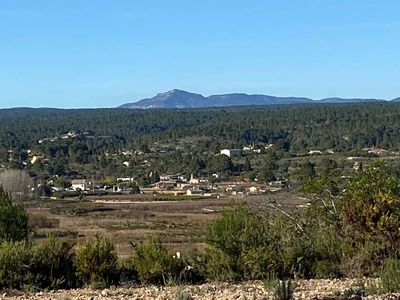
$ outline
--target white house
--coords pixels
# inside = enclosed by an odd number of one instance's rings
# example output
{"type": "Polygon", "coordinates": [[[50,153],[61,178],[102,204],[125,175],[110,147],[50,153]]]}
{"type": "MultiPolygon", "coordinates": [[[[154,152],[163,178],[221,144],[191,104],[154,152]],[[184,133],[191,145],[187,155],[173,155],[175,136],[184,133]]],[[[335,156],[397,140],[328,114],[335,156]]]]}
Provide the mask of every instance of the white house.
{"type": "Polygon", "coordinates": [[[200,196],[204,194],[204,191],[200,190],[193,189],[189,189],[186,191],[186,195],[191,196],[200,196]]]}
{"type": "Polygon", "coordinates": [[[72,183],[71,188],[71,189],[76,190],[81,190],[83,191],[87,189],[88,185],[86,179],[75,179],[70,183],[72,183]]]}
{"type": "Polygon", "coordinates": [[[317,154],[322,155],[322,151],[318,150],[311,150],[307,153],[310,155],[312,155],[317,154]]]}
{"type": "Polygon", "coordinates": [[[177,185],[176,184],[174,181],[170,180],[171,181],[160,181],[154,184],[156,188],[163,189],[163,190],[166,189],[175,189],[173,188],[177,185]]]}
{"type": "Polygon", "coordinates": [[[251,186],[249,189],[249,192],[253,194],[256,193],[258,193],[259,189],[259,188],[255,186],[251,186]]]}
{"type": "Polygon", "coordinates": [[[230,157],[232,156],[241,155],[243,153],[242,149],[224,149],[220,151],[220,153],[226,155],[230,157]]]}
{"type": "Polygon", "coordinates": [[[134,178],[132,177],[119,177],[115,179],[118,181],[116,182],[133,182],[134,180],[134,178]]]}

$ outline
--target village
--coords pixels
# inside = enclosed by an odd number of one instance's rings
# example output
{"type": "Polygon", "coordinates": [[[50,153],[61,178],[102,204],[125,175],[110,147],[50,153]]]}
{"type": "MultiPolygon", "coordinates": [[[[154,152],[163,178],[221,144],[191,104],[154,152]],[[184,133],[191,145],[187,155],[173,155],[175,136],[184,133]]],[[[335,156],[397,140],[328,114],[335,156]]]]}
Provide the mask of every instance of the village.
{"type": "MultiPolygon", "coordinates": [[[[117,150],[113,153],[103,153],[108,165],[112,164],[120,166],[114,173],[120,172],[120,176],[105,176],[99,170],[94,174],[83,169],[65,172],[61,175],[56,174],[54,168],[46,175],[37,176],[31,188],[30,195],[44,198],[59,199],[88,196],[123,195],[129,195],[138,194],[152,196],[177,196],[191,198],[197,197],[216,198],[227,196],[246,196],[273,193],[283,189],[287,190],[301,186],[298,179],[280,171],[280,167],[276,165],[275,177],[269,168],[267,171],[272,174],[269,180],[265,178],[258,178],[267,153],[275,152],[275,145],[271,143],[260,145],[248,145],[241,148],[222,149],[217,153],[211,155],[211,157],[225,157],[228,161],[241,162],[245,157],[248,163],[252,162],[253,175],[247,176],[232,176],[219,172],[211,173],[207,176],[192,173],[184,169],[180,172],[159,174],[153,167],[155,159],[177,150],[155,145],[149,149],[123,149],[117,150]],[[145,176],[150,180],[139,180],[145,176]]],[[[17,156],[12,150],[8,150],[9,162],[19,161],[24,168],[36,170],[43,173],[49,165],[59,164],[58,160],[64,160],[60,155],[49,152],[28,149],[25,154],[17,156]]],[[[296,172],[297,160],[303,164],[308,159],[320,159],[317,157],[338,157],[333,149],[320,150],[313,148],[302,154],[298,154],[287,161],[296,167],[289,166],[289,172],[296,172]]],[[[71,130],[66,133],[54,138],[44,138],[38,141],[38,146],[47,141],[54,142],[58,140],[81,139],[92,139],[95,133],[91,130],[79,134],[71,130]]],[[[360,150],[368,156],[396,156],[399,154],[382,148],[369,147],[360,150]]],[[[349,156],[344,158],[351,169],[357,170],[361,168],[365,158],[349,156]]],[[[72,150],[68,148],[71,153],[67,154],[69,158],[73,155],[72,150]]],[[[0,169],[6,170],[5,165],[0,165],[0,169]]],[[[342,179],[349,176],[342,174],[342,179]]],[[[92,160],[100,159],[93,156],[92,160]]]]}
{"type": "MultiPolygon", "coordinates": [[[[292,183],[288,179],[272,181],[267,184],[257,184],[257,182],[250,183],[246,182],[221,182],[213,183],[205,179],[194,178],[193,173],[188,181],[184,175],[178,174],[166,175],[160,176],[160,180],[148,187],[138,187],[137,191],[141,194],[179,196],[200,196],[208,198],[218,198],[222,196],[240,196],[264,194],[290,188],[292,183]]],[[[47,184],[51,186],[53,198],[57,199],[56,193],[65,193],[64,197],[69,195],[73,196],[77,193],[85,195],[99,195],[134,194],[132,186],[137,186],[137,182],[132,177],[120,177],[115,179],[115,185],[100,185],[86,179],[74,179],[70,182],[70,186],[66,188],[58,186],[54,186],[54,181],[50,180],[47,184]]]]}

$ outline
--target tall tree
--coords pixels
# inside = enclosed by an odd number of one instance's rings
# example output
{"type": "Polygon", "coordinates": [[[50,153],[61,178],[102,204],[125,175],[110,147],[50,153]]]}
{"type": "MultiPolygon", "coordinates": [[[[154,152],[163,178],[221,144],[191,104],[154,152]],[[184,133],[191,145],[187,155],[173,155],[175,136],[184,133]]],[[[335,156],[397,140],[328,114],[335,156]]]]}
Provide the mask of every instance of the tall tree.
{"type": "Polygon", "coordinates": [[[10,194],[0,185],[0,241],[18,241],[27,239],[29,235],[28,220],[28,215],[23,205],[21,204],[14,204],[12,203],[10,194]]]}
{"type": "Polygon", "coordinates": [[[312,179],[315,177],[316,173],[314,164],[308,161],[308,162],[305,163],[301,165],[300,170],[299,170],[297,175],[298,179],[299,180],[303,182],[307,180],[312,179]]]}

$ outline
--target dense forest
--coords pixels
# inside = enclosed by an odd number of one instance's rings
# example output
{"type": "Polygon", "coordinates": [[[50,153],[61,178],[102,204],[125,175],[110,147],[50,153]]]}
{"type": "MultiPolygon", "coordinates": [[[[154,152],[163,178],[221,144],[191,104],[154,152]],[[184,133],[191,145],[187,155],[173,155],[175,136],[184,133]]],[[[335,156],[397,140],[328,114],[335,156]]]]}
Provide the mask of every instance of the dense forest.
{"type": "Polygon", "coordinates": [[[304,155],[309,151],[315,149],[323,151],[330,149],[337,153],[349,155],[359,155],[365,147],[381,148],[389,151],[398,152],[400,143],[400,104],[394,103],[377,102],[373,103],[286,105],[274,106],[256,106],[190,109],[131,110],[125,109],[88,109],[66,110],[44,108],[40,109],[22,108],[0,110],[0,163],[3,168],[25,168],[33,174],[64,175],[73,171],[89,176],[98,173],[104,175],[137,175],[144,170],[162,172],[191,172],[204,175],[219,171],[220,165],[225,165],[233,171],[241,171],[251,168],[248,161],[234,165],[213,156],[225,148],[241,148],[248,145],[265,152],[265,145],[273,144],[278,159],[304,155]],[[34,155],[41,159],[32,160],[34,155]]]}

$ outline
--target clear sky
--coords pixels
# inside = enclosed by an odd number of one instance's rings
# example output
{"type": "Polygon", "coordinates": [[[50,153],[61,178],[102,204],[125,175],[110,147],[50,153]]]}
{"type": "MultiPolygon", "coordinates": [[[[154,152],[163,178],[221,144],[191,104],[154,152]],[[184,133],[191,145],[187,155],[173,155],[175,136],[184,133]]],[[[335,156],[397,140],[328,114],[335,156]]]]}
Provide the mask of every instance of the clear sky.
{"type": "Polygon", "coordinates": [[[205,95],[238,92],[251,94],[258,93],[279,96],[303,96],[315,99],[327,97],[362,97],[390,99],[400,96],[400,0],[242,0],[69,0],[0,0],[0,108],[27,106],[32,107],[84,108],[101,107],[114,107],[176,88],[205,95]]]}

